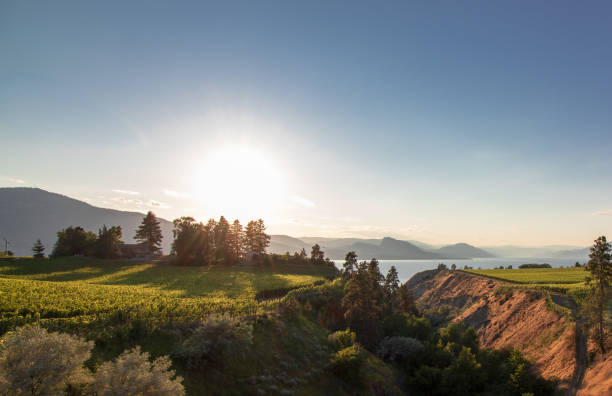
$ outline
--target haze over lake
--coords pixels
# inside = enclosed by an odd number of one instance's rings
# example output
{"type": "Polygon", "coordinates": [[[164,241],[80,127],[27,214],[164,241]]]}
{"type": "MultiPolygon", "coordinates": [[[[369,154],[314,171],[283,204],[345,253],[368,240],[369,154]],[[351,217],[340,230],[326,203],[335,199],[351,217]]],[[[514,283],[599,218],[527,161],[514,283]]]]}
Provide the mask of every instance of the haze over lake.
{"type": "MultiPolygon", "coordinates": [[[[547,263],[554,267],[562,267],[573,266],[577,261],[582,264],[587,261],[587,257],[563,258],[509,258],[489,258],[467,259],[433,260],[379,260],[381,273],[386,274],[391,266],[395,266],[398,272],[399,278],[401,282],[407,281],[415,274],[421,271],[435,269],[439,263],[443,263],[450,267],[453,263],[456,264],[458,269],[463,269],[466,265],[475,268],[489,269],[501,266],[506,267],[511,264],[515,270],[519,265],[529,263],[547,263]]],[[[334,260],[337,267],[341,268],[344,260],[334,260]]]]}

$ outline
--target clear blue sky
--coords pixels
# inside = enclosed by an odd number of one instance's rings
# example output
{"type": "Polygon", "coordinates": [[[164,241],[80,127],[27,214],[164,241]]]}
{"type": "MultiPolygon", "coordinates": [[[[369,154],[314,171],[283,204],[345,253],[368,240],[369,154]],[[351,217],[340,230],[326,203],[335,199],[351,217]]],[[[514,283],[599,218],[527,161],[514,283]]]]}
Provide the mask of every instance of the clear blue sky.
{"type": "Polygon", "coordinates": [[[109,207],[143,211],[151,208],[168,219],[187,214],[203,219],[223,214],[230,218],[264,217],[271,232],[301,235],[399,237],[438,243],[465,241],[476,244],[588,244],[599,234],[612,232],[612,2],[544,2],[438,1],[364,3],[352,2],[192,2],[156,1],[128,2],[41,2],[4,1],[0,3],[0,186],[36,186],[109,207]]]}

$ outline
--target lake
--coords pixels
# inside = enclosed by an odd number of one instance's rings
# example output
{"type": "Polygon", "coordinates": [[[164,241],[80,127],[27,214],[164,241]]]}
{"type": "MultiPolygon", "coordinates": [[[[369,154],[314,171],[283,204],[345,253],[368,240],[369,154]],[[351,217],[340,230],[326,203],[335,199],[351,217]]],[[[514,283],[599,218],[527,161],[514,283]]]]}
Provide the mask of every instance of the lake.
{"type": "MultiPolygon", "coordinates": [[[[392,265],[396,267],[401,283],[405,282],[417,273],[426,270],[436,269],[439,263],[443,263],[450,267],[454,262],[458,269],[463,269],[466,265],[475,268],[489,269],[498,267],[502,265],[506,267],[511,264],[516,269],[520,264],[533,263],[547,263],[554,267],[562,267],[573,266],[577,261],[583,264],[589,259],[585,257],[569,258],[505,258],[487,258],[465,259],[442,259],[420,260],[379,260],[381,272],[385,275],[392,265]]],[[[344,260],[335,260],[336,267],[341,268],[344,260]]]]}

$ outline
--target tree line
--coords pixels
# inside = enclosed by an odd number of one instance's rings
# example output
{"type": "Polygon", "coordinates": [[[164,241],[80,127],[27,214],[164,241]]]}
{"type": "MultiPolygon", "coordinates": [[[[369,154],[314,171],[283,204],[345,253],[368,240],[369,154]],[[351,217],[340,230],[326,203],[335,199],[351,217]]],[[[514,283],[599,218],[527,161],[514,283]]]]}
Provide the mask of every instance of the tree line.
{"type": "Polygon", "coordinates": [[[172,251],[178,263],[186,265],[208,265],[216,263],[230,265],[237,263],[250,254],[254,260],[260,260],[270,243],[270,236],[265,233],[266,228],[262,219],[249,221],[245,227],[236,219],[230,224],[225,217],[221,216],[218,221],[211,219],[206,223],[198,222],[192,217],[181,217],[174,220],[172,251]]]}

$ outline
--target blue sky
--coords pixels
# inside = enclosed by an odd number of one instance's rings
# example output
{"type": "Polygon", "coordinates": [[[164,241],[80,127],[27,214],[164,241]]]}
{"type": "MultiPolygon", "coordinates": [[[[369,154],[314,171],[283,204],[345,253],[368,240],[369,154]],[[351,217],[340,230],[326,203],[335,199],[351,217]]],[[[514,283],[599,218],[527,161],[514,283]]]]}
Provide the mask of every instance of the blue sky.
{"type": "Polygon", "coordinates": [[[222,215],[243,220],[262,216],[272,232],[295,235],[354,236],[412,238],[434,243],[467,242],[483,245],[506,244],[588,244],[598,235],[612,231],[612,105],[612,27],[612,7],[609,2],[382,2],[218,2],[33,2],[4,1],[0,5],[0,129],[3,151],[0,161],[0,186],[36,186],[82,199],[96,205],[131,210],[152,210],[169,219],[186,214],[202,219],[222,215]]]}

